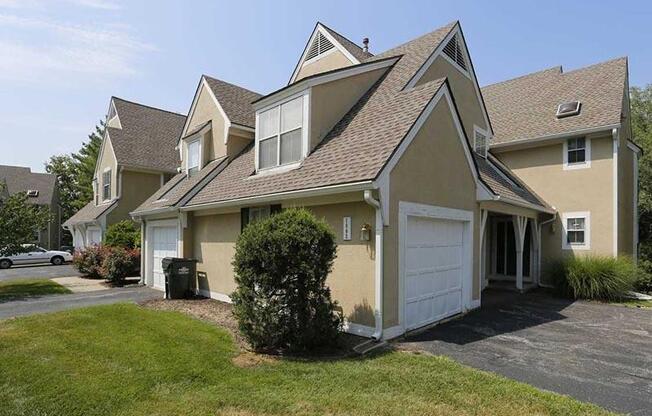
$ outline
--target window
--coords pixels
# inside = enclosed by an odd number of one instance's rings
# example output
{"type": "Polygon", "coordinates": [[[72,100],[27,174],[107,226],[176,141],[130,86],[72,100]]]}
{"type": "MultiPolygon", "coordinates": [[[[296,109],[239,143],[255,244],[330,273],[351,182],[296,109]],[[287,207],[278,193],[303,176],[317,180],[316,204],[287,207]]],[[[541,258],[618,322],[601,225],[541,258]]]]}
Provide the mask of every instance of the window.
{"type": "Polygon", "coordinates": [[[488,136],[486,132],[478,127],[474,125],[474,149],[476,153],[483,157],[487,157],[488,143],[488,136]]]}
{"type": "Polygon", "coordinates": [[[102,178],[103,196],[103,200],[107,200],[111,199],[111,170],[106,170],[108,171],[103,172],[102,178]]]}
{"type": "Polygon", "coordinates": [[[200,141],[201,140],[197,139],[187,143],[187,156],[186,169],[188,174],[191,175],[200,170],[200,158],[201,148],[200,141]]]}
{"type": "Polygon", "coordinates": [[[282,208],[280,204],[273,204],[264,206],[241,208],[241,232],[249,223],[253,223],[259,221],[273,214],[280,212],[282,208]]]}
{"type": "Polygon", "coordinates": [[[567,140],[564,145],[564,169],[573,169],[589,167],[590,165],[590,141],[585,138],[573,138],[567,140]]]}
{"type": "Polygon", "coordinates": [[[260,207],[253,207],[249,209],[249,223],[254,223],[269,216],[270,214],[270,206],[264,206],[260,207]]]}
{"type": "Polygon", "coordinates": [[[562,248],[567,249],[588,249],[590,241],[590,216],[588,212],[577,212],[573,213],[565,213],[562,217],[564,232],[562,248]]]}
{"type": "Polygon", "coordinates": [[[260,113],[259,120],[258,169],[266,169],[291,164],[300,161],[303,151],[303,100],[303,96],[286,102],[281,105],[260,113]]]}

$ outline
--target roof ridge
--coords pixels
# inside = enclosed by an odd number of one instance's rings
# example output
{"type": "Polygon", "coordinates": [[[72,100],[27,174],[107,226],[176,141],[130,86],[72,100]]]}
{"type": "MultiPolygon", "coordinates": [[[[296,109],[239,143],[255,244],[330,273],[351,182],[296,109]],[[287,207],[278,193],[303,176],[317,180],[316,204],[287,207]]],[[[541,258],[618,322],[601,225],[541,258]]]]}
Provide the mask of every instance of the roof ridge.
{"type": "Polygon", "coordinates": [[[112,100],[116,99],[127,103],[150,109],[175,115],[183,117],[187,117],[186,115],[173,111],[160,108],[140,103],[130,100],[115,96],[112,96],[111,99],[112,100]]]}
{"type": "Polygon", "coordinates": [[[246,91],[256,95],[263,96],[263,94],[254,91],[236,84],[217,78],[214,77],[206,74],[202,74],[202,77],[217,81],[246,91]]]}
{"type": "Polygon", "coordinates": [[[553,71],[559,69],[559,74],[563,74],[563,70],[562,65],[555,66],[540,70],[505,80],[485,85],[480,88],[483,89],[500,85],[511,82],[538,75],[542,75],[544,73],[553,71]]]}
{"type": "Polygon", "coordinates": [[[448,28],[447,34],[457,25],[459,25],[459,20],[455,20],[428,32],[416,37],[406,41],[402,43],[375,55],[375,58],[389,53],[396,49],[401,48],[411,43],[416,42],[421,39],[434,33],[444,29],[448,28]]]}
{"type": "Polygon", "coordinates": [[[628,57],[626,56],[620,56],[622,57],[615,58],[585,66],[573,69],[567,72],[562,72],[562,75],[565,75],[580,71],[594,69],[597,67],[599,67],[612,63],[623,60],[628,63],[628,57]]]}

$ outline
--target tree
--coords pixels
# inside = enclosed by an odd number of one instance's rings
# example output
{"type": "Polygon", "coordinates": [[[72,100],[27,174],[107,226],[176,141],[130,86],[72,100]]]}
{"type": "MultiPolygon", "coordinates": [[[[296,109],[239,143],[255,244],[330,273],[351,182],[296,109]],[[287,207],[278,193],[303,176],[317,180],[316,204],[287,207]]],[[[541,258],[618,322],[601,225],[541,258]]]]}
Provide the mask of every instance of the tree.
{"type": "Polygon", "coordinates": [[[637,87],[632,87],[630,93],[631,115],[632,134],[635,141],[643,150],[643,154],[639,160],[639,233],[641,244],[641,256],[643,260],[652,261],[652,243],[650,240],[652,236],[652,83],[643,88],[637,87]]]}
{"type": "Polygon", "coordinates": [[[69,155],[56,155],[50,157],[50,159],[45,165],[46,172],[55,175],[57,179],[57,184],[59,192],[59,204],[61,208],[61,214],[64,219],[70,218],[78,209],[75,201],[79,200],[79,190],[76,172],[76,167],[74,159],[69,155]]]}
{"type": "Polygon", "coordinates": [[[102,120],[100,124],[95,127],[95,131],[88,135],[88,141],[83,143],[81,148],[78,153],[71,155],[75,162],[75,172],[79,196],[73,201],[73,205],[77,211],[93,199],[93,182],[96,164],[99,154],[105,129],[105,124],[102,120]]]}
{"type": "Polygon", "coordinates": [[[51,219],[49,211],[44,207],[28,203],[26,193],[22,192],[18,192],[0,201],[0,240],[0,255],[7,256],[13,255],[24,251],[22,244],[28,243],[34,240],[35,231],[44,229],[51,219]]]}
{"type": "Polygon", "coordinates": [[[133,221],[128,220],[124,220],[109,226],[104,239],[104,245],[112,247],[118,247],[128,249],[132,249],[140,246],[140,230],[133,221]]]}

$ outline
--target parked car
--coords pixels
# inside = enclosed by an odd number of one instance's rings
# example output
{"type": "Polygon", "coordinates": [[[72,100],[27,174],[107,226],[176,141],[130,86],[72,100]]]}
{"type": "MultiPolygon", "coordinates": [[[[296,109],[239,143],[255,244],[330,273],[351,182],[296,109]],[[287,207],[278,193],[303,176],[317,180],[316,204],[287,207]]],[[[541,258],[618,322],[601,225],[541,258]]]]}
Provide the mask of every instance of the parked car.
{"type": "Polygon", "coordinates": [[[45,250],[44,248],[33,245],[23,245],[28,251],[10,256],[0,257],[0,269],[6,269],[14,265],[42,263],[50,263],[54,265],[60,265],[72,261],[73,255],[65,251],[45,250]]]}
{"type": "Polygon", "coordinates": [[[63,245],[65,246],[60,246],[60,251],[65,251],[71,254],[74,254],[74,250],[75,250],[74,246],[73,246],[63,245]]]}

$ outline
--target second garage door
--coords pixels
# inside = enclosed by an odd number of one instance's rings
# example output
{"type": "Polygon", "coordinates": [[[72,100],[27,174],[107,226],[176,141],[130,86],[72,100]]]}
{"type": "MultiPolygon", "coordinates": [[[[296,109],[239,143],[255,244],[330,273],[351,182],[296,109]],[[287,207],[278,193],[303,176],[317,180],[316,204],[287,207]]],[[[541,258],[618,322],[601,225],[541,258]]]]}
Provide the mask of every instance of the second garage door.
{"type": "Polygon", "coordinates": [[[406,229],[404,273],[405,279],[405,324],[406,330],[417,328],[462,312],[462,286],[464,274],[464,229],[465,223],[461,221],[408,216],[406,229]]]}
{"type": "Polygon", "coordinates": [[[166,257],[177,257],[177,228],[174,226],[155,226],[150,229],[150,239],[149,262],[151,273],[151,283],[153,287],[161,290],[165,289],[165,278],[162,267],[162,259],[166,257]]]}

